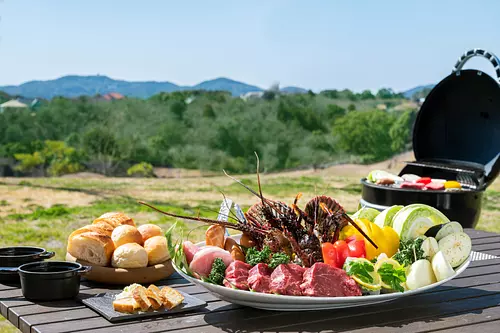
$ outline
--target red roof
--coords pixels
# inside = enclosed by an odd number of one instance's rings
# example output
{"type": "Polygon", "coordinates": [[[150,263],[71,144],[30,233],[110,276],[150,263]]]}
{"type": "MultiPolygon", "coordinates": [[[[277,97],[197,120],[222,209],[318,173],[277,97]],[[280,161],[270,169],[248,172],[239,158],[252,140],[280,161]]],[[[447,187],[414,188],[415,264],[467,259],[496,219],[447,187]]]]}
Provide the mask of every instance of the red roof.
{"type": "Polygon", "coordinates": [[[118,93],[114,92],[110,93],[109,93],[102,96],[104,99],[109,101],[112,100],[119,100],[125,98],[124,96],[118,93]]]}

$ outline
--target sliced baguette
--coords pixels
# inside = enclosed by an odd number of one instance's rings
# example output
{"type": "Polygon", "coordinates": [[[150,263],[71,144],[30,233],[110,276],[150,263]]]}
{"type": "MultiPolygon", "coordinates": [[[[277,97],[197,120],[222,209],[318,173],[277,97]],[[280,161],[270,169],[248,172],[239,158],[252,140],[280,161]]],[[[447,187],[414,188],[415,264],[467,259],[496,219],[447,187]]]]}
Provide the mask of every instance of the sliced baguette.
{"type": "Polygon", "coordinates": [[[133,226],[135,226],[133,219],[124,214],[120,212],[110,212],[102,215],[93,222],[93,224],[96,224],[102,222],[106,223],[116,228],[120,225],[124,225],[125,224],[133,226]]]}
{"type": "Polygon", "coordinates": [[[141,286],[134,289],[132,294],[134,299],[138,304],[141,310],[144,311],[148,311],[152,306],[152,305],[147,295],[147,290],[145,287],[141,286]]]}
{"type": "Polygon", "coordinates": [[[169,310],[174,308],[180,304],[184,301],[184,296],[176,290],[166,286],[161,289],[161,294],[163,301],[163,306],[167,309],[169,310]]]}
{"type": "Polygon", "coordinates": [[[163,303],[160,293],[157,293],[155,289],[150,288],[151,286],[147,288],[146,294],[150,302],[153,309],[156,310],[162,307],[163,303]]]}
{"type": "Polygon", "coordinates": [[[141,308],[139,306],[133,297],[126,297],[128,298],[124,298],[117,300],[113,301],[113,307],[115,311],[123,313],[134,313],[137,309],[141,308]]]}

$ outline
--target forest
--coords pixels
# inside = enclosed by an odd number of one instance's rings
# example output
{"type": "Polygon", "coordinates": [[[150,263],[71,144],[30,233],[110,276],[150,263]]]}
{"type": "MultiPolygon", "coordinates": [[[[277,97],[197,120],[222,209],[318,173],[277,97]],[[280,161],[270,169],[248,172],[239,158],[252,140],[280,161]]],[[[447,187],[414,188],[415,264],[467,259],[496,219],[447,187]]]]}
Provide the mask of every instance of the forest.
{"type": "MultiPolygon", "coordinates": [[[[355,93],[348,90],[326,90],[319,93],[285,94],[272,90],[265,91],[261,97],[244,99],[219,91],[186,91],[157,94],[148,99],[129,98],[107,101],[98,96],[73,98],[58,97],[43,101],[36,108],[6,109],[0,112],[0,157],[11,162],[14,176],[56,176],[86,170],[106,175],[153,176],[153,167],[165,167],[219,171],[224,169],[238,174],[255,170],[255,152],[260,156],[262,169],[267,172],[307,167],[320,167],[331,164],[347,162],[368,163],[384,159],[411,148],[411,129],[417,112],[416,107],[390,89],[380,89],[376,94],[366,91],[355,93]]],[[[4,93],[0,98],[6,100],[4,93]]]]}

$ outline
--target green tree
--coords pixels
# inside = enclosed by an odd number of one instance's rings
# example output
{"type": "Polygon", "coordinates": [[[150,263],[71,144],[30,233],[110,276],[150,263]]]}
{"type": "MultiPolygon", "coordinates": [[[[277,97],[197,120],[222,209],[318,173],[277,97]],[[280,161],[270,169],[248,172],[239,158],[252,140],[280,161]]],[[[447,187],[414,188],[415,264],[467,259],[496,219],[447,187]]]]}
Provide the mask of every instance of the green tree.
{"type": "Polygon", "coordinates": [[[362,100],[366,100],[375,99],[375,97],[371,92],[370,90],[364,90],[360,95],[360,99],[362,100]]]}
{"type": "Polygon", "coordinates": [[[354,111],[356,110],[356,106],[355,105],[351,103],[351,104],[348,105],[347,109],[349,112],[354,111]]]}
{"type": "Polygon", "coordinates": [[[216,116],[213,108],[211,104],[205,104],[203,111],[203,115],[205,118],[209,118],[212,119],[216,118],[216,116]]]}
{"type": "Polygon", "coordinates": [[[392,143],[391,144],[392,150],[397,153],[409,149],[411,144],[412,134],[412,127],[414,123],[416,116],[416,111],[405,111],[395,120],[389,131],[392,143]]]}
{"type": "Polygon", "coordinates": [[[83,141],[83,147],[88,156],[96,162],[95,169],[101,173],[108,175],[120,161],[121,153],[117,140],[111,131],[104,127],[96,127],[89,130],[84,134],[83,141]]]}

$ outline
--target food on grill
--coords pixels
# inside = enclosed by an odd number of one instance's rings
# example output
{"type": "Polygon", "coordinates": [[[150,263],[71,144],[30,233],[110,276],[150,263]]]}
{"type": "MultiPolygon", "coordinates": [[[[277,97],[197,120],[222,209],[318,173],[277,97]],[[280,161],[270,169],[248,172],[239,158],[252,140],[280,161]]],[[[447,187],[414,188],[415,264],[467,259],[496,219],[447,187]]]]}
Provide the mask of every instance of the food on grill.
{"type": "Polygon", "coordinates": [[[124,244],[131,243],[136,243],[140,245],[144,244],[142,236],[138,230],[134,226],[126,225],[122,225],[115,228],[112,233],[111,237],[116,248],[124,244]]]}
{"type": "Polygon", "coordinates": [[[392,227],[393,223],[393,219],[397,212],[399,212],[404,206],[399,205],[395,205],[386,209],[376,216],[373,222],[380,227],[382,227],[387,226],[392,227]]]}
{"type": "Polygon", "coordinates": [[[444,183],[444,187],[447,189],[461,189],[462,187],[460,183],[456,181],[447,181],[444,183]]]}
{"type": "Polygon", "coordinates": [[[158,310],[162,308],[169,310],[181,304],[184,300],[184,296],[174,289],[169,287],[158,288],[157,286],[151,285],[147,288],[139,284],[133,284],[124,288],[123,292],[115,296],[115,300],[113,302],[113,307],[115,311],[125,313],[130,313],[152,311],[158,310]]]}
{"type": "Polygon", "coordinates": [[[445,188],[444,184],[439,182],[438,182],[433,181],[427,184],[426,184],[424,188],[428,190],[444,190],[445,188]]]}
{"type": "Polygon", "coordinates": [[[405,174],[401,176],[398,176],[382,170],[374,170],[369,173],[366,179],[369,182],[377,185],[397,188],[422,190],[439,191],[461,190],[464,187],[457,181],[453,180],[437,179],[429,177],[423,177],[412,174],[405,174]]]}
{"type": "Polygon", "coordinates": [[[122,213],[116,212],[110,212],[102,215],[91,224],[78,229],[71,233],[68,239],[67,253],[78,260],[85,261],[93,265],[107,267],[126,268],[130,269],[150,266],[167,261],[170,257],[165,237],[161,235],[162,233],[161,229],[155,225],[149,224],[136,228],[133,219],[122,213]],[[148,247],[144,248],[144,239],[148,241],[148,247]],[[155,240],[149,241],[152,236],[155,240]]]}
{"type": "Polygon", "coordinates": [[[144,248],[147,254],[148,258],[148,265],[155,265],[164,262],[169,259],[169,254],[166,239],[164,236],[155,236],[146,240],[144,244],[144,248]]]}
{"type": "Polygon", "coordinates": [[[117,268],[142,268],[148,266],[148,255],[146,251],[143,247],[136,243],[128,243],[122,245],[115,249],[112,256],[111,265],[117,268]]]}
{"type": "Polygon", "coordinates": [[[164,235],[162,230],[159,226],[152,224],[145,224],[138,227],[137,226],[137,230],[141,233],[143,241],[144,242],[148,239],[155,236],[160,236],[164,235]]]}
{"type": "Polygon", "coordinates": [[[421,190],[425,188],[425,184],[421,183],[411,182],[404,182],[399,186],[402,188],[416,189],[421,190]]]}

